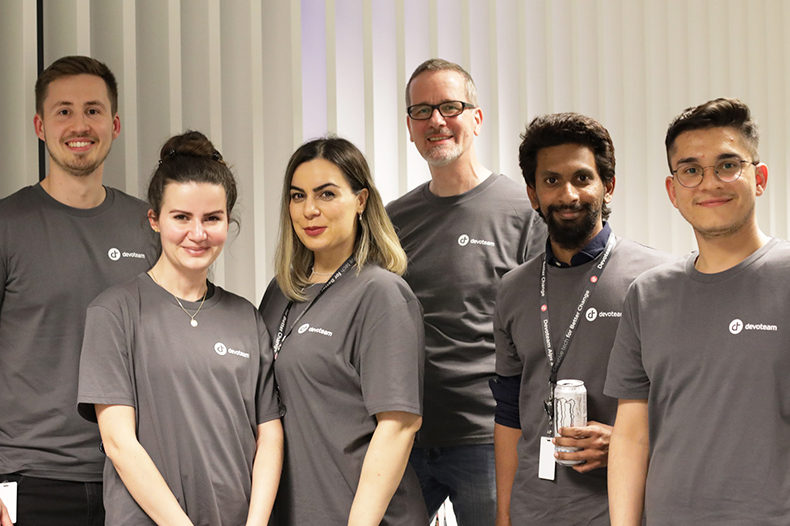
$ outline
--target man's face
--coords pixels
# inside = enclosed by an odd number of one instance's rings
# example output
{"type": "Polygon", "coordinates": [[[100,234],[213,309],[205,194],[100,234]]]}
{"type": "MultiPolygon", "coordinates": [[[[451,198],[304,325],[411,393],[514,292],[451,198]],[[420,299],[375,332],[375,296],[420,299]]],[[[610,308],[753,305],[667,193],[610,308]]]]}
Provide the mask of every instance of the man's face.
{"type": "Polygon", "coordinates": [[[672,176],[666,177],[666,187],[670,200],[699,235],[707,239],[733,235],[755,220],[755,198],[763,193],[767,180],[767,167],[762,164],[755,166],[743,162],[741,176],[735,181],[727,183],[721,181],[709,167],[725,159],[752,161],[752,156],[739,132],[732,127],[719,127],[684,132],[678,135],[670,152],[670,163],[674,171],[680,163],[694,163],[705,168],[702,182],[695,188],[685,188],[672,176]]]}
{"type": "Polygon", "coordinates": [[[34,116],[34,123],[37,136],[45,141],[52,162],[51,170],[61,170],[76,177],[92,175],[102,164],[110,151],[112,141],[120,134],[120,121],[117,114],[112,114],[111,105],[104,80],[98,76],[82,74],[73,76],[62,77],[49,84],[46,98],[43,103],[43,113],[34,116]]]}
{"type": "Polygon", "coordinates": [[[538,151],[535,184],[534,188],[527,186],[528,194],[533,207],[540,212],[546,221],[550,238],[555,243],[567,250],[581,249],[602,227],[602,206],[611,200],[615,184],[614,179],[605,186],[597,171],[594,154],[590,148],[576,144],[564,144],[556,146],[543,148],[538,151]]]}
{"type": "MultiPolygon", "coordinates": [[[[444,118],[436,109],[429,120],[415,120],[407,117],[407,125],[411,139],[424,159],[432,166],[446,166],[465,157],[472,147],[474,136],[479,134],[482,122],[482,112],[479,108],[467,109],[457,116],[444,118]]],[[[449,70],[442,71],[426,71],[416,77],[410,87],[411,104],[437,104],[448,101],[460,101],[467,102],[464,78],[460,73],[449,70]]]]}

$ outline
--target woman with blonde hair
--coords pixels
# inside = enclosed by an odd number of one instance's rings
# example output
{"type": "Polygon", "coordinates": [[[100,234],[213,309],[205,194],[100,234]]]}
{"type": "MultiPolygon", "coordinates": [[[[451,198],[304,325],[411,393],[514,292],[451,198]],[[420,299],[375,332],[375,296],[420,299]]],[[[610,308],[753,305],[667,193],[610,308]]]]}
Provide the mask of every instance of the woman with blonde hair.
{"type": "Polygon", "coordinates": [[[275,279],[270,283],[260,307],[272,341],[275,358],[275,375],[286,414],[283,418],[286,446],[282,480],[273,511],[273,525],[427,525],[428,519],[417,478],[407,462],[416,432],[421,425],[424,339],[421,309],[417,299],[400,276],[406,268],[406,258],[374,185],[364,155],[346,139],[331,137],[308,141],[293,153],[285,173],[275,279]]]}

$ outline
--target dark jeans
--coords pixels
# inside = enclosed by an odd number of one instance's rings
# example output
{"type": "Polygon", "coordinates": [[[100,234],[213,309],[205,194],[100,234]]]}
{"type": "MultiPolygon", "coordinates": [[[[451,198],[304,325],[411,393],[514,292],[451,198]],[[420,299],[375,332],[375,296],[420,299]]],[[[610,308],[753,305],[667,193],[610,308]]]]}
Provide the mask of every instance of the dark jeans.
{"type": "Polygon", "coordinates": [[[494,524],[496,512],[496,490],[494,444],[489,444],[435,448],[413,448],[409,461],[419,479],[429,516],[434,517],[443,502],[450,497],[459,526],[486,526],[494,524]]]}
{"type": "Polygon", "coordinates": [[[74,482],[30,477],[16,474],[0,475],[0,481],[14,481],[18,482],[17,511],[17,526],[103,526],[105,514],[102,499],[102,482],[74,482]]]}

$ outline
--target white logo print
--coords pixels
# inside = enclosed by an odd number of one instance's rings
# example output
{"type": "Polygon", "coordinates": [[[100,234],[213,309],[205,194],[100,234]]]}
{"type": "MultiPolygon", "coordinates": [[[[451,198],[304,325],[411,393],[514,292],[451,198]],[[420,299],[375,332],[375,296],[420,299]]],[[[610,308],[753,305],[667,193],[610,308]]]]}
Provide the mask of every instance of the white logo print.
{"type": "Polygon", "coordinates": [[[460,246],[465,246],[469,244],[476,245],[481,245],[493,247],[497,245],[494,242],[485,240],[471,238],[467,234],[462,234],[457,241],[460,246]]]}
{"type": "Polygon", "coordinates": [[[302,334],[308,330],[309,328],[310,327],[308,323],[306,323],[304,324],[298,328],[298,333],[301,334],[302,334]]]}
{"type": "Polygon", "coordinates": [[[215,350],[217,354],[221,356],[226,354],[227,353],[227,349],[225,345],[223,343],[219,342],[215,344],[214,349],[215,350]]]}
{"type": "Polygon", "coordinates": [[[461,246],[465,246],[469,243],[470,239],[468,235],[464,234],[458,238],[458,244],[461,246]]]}
{"type": "Polygon", "coordinates": [[[113,247],[108,252],[108,256],[112,261],[116,261],[120,259],[121,255],[121,253],[118,249],[113,247]]]}
{"type": "Polygon", "coordinates": [[[745,323],[739,319],[734,319],[729,325],[729,330],[733,335],[738,334],[744,330],[749,331],[757,330],[758,331],[778,331],[778,325],[759,323],[745,323]]]}
{"type": "Polygon", "coordinates": [[[737,334],[741,332],[743,330],[744,326],[742,320],[738,319],[734,319],[729,325],[729,331],[733,334],[737,334]]]}
{"type": "Polygon", "coordinates": [[[591,307],[586,311],[586,315],[585,316],[587,320],[587,321],[591,322],[595,320],[597,318],[598,314],[597,310],[596,309],[591,307]]]}

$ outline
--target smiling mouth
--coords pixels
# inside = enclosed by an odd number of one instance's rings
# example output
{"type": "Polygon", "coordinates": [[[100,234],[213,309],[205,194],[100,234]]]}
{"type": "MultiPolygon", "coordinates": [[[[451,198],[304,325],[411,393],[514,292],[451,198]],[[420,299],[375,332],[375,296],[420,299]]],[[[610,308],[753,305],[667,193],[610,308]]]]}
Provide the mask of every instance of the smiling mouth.
{"type": "Polygon", "coordinates": [[[77,138],[68,139],[64,142],[66,146],[72,149],[85,149],[90,147],[95,144],[96,140],[81,137],[77,138]]]}

